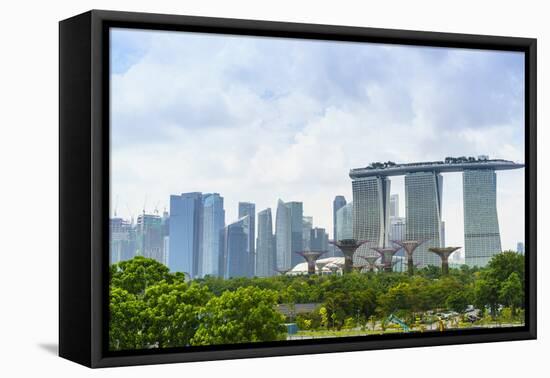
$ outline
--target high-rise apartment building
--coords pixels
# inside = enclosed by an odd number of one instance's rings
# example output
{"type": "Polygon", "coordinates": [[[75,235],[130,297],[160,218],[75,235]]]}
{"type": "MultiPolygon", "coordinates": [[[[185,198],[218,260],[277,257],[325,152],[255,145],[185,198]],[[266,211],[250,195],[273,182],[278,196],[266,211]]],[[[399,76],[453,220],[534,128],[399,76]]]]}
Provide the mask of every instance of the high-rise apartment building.
{"type": "Polygon", "coordinates": [[[463,193],[464,215],[465,263],[469,266],[475,266],[484,267],[494,255],[501,252],[501,243],[496,204],[496,174],[494,170],[465,170],[463,173],[463,193]]]}

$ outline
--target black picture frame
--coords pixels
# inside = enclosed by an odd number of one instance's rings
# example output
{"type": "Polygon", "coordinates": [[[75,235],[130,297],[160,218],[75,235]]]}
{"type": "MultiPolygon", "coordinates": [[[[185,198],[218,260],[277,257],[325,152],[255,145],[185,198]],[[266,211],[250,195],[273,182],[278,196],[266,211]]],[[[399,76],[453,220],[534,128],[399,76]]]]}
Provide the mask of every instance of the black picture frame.
{"type": "Polygon", "coordinates": [[[59,25],[59,173],[59,219],[59,356],[90,367],[102,367],[304,354],[519,340],[536,339],[536,66],[536,39],[338,26],[169,15],[93,10],[62,21],[59,25]],[[109,183],[109,27],[118,27],[260,36],[366,42],[408,45],[451,47],[525,52],[525,106],[526,180],[525,184],[526,232],[526,323],[525,327],[476,330],[447,331],[443,333],[406,334],[315,340],[170,349],[163,349],[118,353],[107,350],[108,291],[109,183]]]}

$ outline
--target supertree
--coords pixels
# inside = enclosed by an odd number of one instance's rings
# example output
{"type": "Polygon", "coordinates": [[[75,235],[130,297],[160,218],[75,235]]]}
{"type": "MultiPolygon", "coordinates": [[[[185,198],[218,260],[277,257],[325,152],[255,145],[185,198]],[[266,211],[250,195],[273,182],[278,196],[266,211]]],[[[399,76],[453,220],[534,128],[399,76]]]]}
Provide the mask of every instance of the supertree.
{"type": "Polygon", "coordinates": [[[400,248],[386,247],[372,247],[371,249],[377,252],[381,257],[381,262],[384,267],[385,272],[391,272],[393,267],[392,260],[393,262],[393,257],[397,252],[400,248]]]}
{"type": "Polygon", "coordinates": [[[306,260],[308,268],[308,275],[312,275],[315,274],[315,264],[317,259],[327,251],[302,251],[300,252],[296,252],[297,254],[301,256],[306,260]]]}
{"type": "Polygon", "coordinates": [[[321,275],[323,274],[323,270],[325,266],[330,262],[327,261],[316,261],[316,263],[315,264],[319,273],[319,275],[321,275]]]}
{"type": "Polygon", "coordinates": [[[287,273],[292,270],[290,269],[275,269],[273,270],[283,276],[287,274],[287,273]]]}
{"type": "Polygon", "coordinates": [[[327,265],[327,267],[331,272],[333,275],[336,274],[337,274],[337,272],[340,268],[340,266],[334,263],[331,263],[327,265]]]}
{"type": "Polygon", "coordinates": [[[391,242],[398,245],[404,249],[407,255],[407,264],[408,274],[412,276],[414,273],[414,267],[415,267],[413,259],[413,253],[420,245],[427,240],[407,240],[403,241],[395,240],[391,242]]]}
{"type": "Polygon", "coordinates": [[[352,270],[359,273],[365,268],[367,267],[367,264],[357,264],[352,266],[352,270]]]}
{"type": "Polygon", "coordinates": [[[449,256],[457,250],[461,248],[462,247],[446,247],[442,248],[438,247],[433,247],[428,250],[436,254],[441,258],[442,266],[442,275],[448,275],[449,271],[449,267],[448,262],[449,256]]]}
{"type": "Polygon", "coordinates": [[[369,241],[366,240],[345,239],[336,241],[332,240],[328,242],[338,247],[344,255],[345,261],[343,272],[345,273],[349,273],[352,271],[353,263],[353,257],[358,248],[369,241]]]}
{"type": "Polygon", "coordinates": [[[370,272],[374,272],[374,270],[377,266],[376,262],[379,258],[379,256],[358,256],[358,257],[363,259],[366,261],[366,265],[368,269],[370,272]]]}

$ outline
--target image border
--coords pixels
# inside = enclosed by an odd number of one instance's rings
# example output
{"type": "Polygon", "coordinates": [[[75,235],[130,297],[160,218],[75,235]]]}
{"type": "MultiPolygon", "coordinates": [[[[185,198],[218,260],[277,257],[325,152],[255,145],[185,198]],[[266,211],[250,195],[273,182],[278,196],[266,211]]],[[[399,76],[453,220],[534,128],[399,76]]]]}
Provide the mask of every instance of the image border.
{"type": "Polygon", "coordinates": [[[92,11],[92,130],[92,343],[92,365],[97,366],[110,366],[259,357],[283,355],[364,350],[529,339],[536,338],[536,55],[536,39],[502,37],[334,26],[228,19],[102,11],[92,11]],[[110,168],[110,54],[109,33],[110,28],[119,28],[207,33],[358,42],[513,51],[525,52],[525,233],[526,237],[525,308],[525,325],[520,327],[446,331],[442,333],[418,333],[267,342],[117,351],[108,351],[109,302],[109,250],[110,168]]]}

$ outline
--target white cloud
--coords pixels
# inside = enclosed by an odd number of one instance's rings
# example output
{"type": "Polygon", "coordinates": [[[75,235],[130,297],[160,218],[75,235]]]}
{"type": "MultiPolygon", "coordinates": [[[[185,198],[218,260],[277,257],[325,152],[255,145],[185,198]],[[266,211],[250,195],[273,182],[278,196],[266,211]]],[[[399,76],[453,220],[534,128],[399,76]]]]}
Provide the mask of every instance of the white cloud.
{"type": "MultiPolygon", "coordinates": [[[[522,161],[524,153],[523,138],[522,82],[517,76],[523,73],[521,55],[504,53],[275,39],[207,36],[181,33],[150,32],[146,50],[139,59],[116,64],[127,69],[112,75],[112,195],[119,198],[119,213],[127,217],[126,202],[134,215],[142,208],[146,195],[149,211],[158,201],[160,209],[168,204],[168,194],[192,191],[218,192],[225,197],[226,222],[236,219],[237,201],[255,201],[258,211],[267,207],[275,208],[277,199],[304,201],[304,214],[314,216],[314,225],[332,229],[332,199],[339,193],[351,200],[350,168],[364,166],[373,161],[406,161],[441,159],[447,156],[484,154],[522,161]]],[[[524,197],[521,185],[501,189],[509,172],[499,173],[499,209],[504,246],[508,247],[523,239],[523,231],[516,223],[523,218],[523,209],[516,199],[524,197]]],[[[448,242],[462,244],[459,186],[454,178],[450,177],[443,193],[448,242]]],[[[402,191],[402,180],[394,179],[396,192],[402,191]]],[[[114,32],[113,49],[121,48],[114,32]]],[[[120,43],[127,43],[128,37],[126,32],[120,43]]]]}

